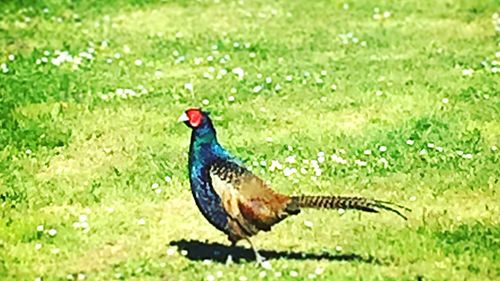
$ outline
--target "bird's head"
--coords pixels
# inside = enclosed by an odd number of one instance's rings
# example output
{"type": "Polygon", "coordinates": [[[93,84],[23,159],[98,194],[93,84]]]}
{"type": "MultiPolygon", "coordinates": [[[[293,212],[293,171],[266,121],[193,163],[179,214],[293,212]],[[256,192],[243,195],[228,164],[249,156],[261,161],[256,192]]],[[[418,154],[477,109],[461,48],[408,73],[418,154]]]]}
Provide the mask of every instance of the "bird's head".
{"type": "Polygon", "coordinates": [[[208,116],[210,114],[207,112],[203,111],[199,108],[190,108],[181,114],[181,115],[178,120],[178,122],[183,122],[189,127],[193,129],[199,128],[200,127],[210,122],[210,120],[208,116]]]}

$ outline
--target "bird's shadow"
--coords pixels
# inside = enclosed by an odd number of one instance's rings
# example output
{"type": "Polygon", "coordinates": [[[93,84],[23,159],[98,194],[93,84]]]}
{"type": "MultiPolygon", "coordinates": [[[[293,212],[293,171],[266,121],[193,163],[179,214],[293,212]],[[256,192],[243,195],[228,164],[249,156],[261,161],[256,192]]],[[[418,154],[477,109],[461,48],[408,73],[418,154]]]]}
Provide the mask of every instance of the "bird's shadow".
{"type": "MultiPolygon", "coordinates": [[[[255,259],[254,253],[252,249],[241,247],[243,246],[230,246],[218,243],[208,242],[203,242],[195,240],[183,240],[179,240],[170,242],[170,246],[176,246],[181,253],[191,260],[198,261],[211,260],[220,263],[225,263],[229,254],[232,256],[233,262],[240,263],[247,261],[254,261],[255,259]]],[[[354,253],[342,254],[333,254],[326,252],[316,253],[291,252],[268,250],[259,250],[259,252],[266,260],[279,259],[304,260],[318,260],[341,261],[352,261],[368,263],[381,264],[379,260],[371,256],[365,257],[354,253]]]]}

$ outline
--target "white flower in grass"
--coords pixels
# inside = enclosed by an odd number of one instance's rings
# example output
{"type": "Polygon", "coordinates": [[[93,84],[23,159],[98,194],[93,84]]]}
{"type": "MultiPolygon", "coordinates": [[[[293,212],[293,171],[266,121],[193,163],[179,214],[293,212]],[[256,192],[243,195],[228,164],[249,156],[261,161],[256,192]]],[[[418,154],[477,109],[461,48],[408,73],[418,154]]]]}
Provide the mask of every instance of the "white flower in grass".
{"type": "Polygon", "coordinates": [[[291,75],[287,75],[285,78],[286,81],[291,82],[293,80],[293,76],[291,75]]]}
{"type": "Polygon", "coordinates": [[[169,247],[171,248],[168,248],[166,252],[168,256],[170,256],[174,255],[177,251],[178,250],[174,247],[169,247]]]}
{"type": "Polygon", "coordinates": [[[315,279],[316,277],[316,275],[312,273],[310,273],[309,275],[308,273],[308,278],[311,279],[315,279]]]}
{"type": "Polygon", "coordinates": [[[378,162],[379,163],[383,165],[385,169],[386,168],[388,167],[388,162],[386,158],[383,157],[379,159],[378,162]]]}
{"type": "Polygon", "coordinates": [[[348,3],[344,3],[343,5],[343,9],[346,10],[350,9],[349,8],[349,4],[348,3]]]}
{"type": "Polygon", "coordinates": [[[321,275],[324,271],[325,270],[321,267],[317,267],[314,272],[316,275],[321,275]]]}
{"type": "Polygon", "coordinates": [[[25,151],[26,155],[31,155],[32,153],[33,152],[29,149],[28,149],[25,151]]]}
{"type": "Polygon", "coordinates": [[[276,170],[276,169],[278,170],[282,170],[283,166],[282,165],[279,161],[275,160],[271,160],[271,164],[269,168],[270,171],[272,172],[276,170]]]}
{"type": "Polygon", "coordinates": [[[140,218],[137,222],[138,225],[145,225],[145,223],[146,223],[144,218],[140,218]]]}
{"type": "Polygon", "coordinates": [[[385,18],[389,18],[391,16],[391,12],[387,11],[386,10],[383,14],[384,19],[385,18]]]}
{"type": "Polygon", "coordinates": [[[332,161],[333,161],[339,164],[347,164],[347,161],[341,157],[335,154],[332,154],[331,157],[332,161]]]}
{"type": "Polygon", "coordinates": [[[36,277],[35,277],[34,281],[42,281],[42,277],[38,276],[36,277]]]}
{"type": "Polygon", "coordinates": [[[57,254],[56,255],[60,253],[60,249],[59,248],[55,248],[51,250],[52,255],[53,254],[57,254]]]}
{"type": "Polygon", "coordinates": [[[414,144],[414,141],[410,139],[409,138],[406,142],[406,144],[411,146],[412,145],[414,144]]]}
{"type": "Polygon", "coordinates": [[[361,167],[363,167],[367,166],[367,162],[365,161],[361,161],[363,160],[356,159],[355,162],[355,164],[361,167]]]}
{"type": "Polygon", "coordinates": [[[245,276],[240,276],[239,279],[239,281],[246,281],[249,279],[245,276]]]}
{"type": "Polygon", "coordinates": [[[494,145],[492,145],[490,149],[493,151],[497,151],[497,147],[494,145]]]}
{"type": "Polygon", "coordinates": [[[35,246],[35,250],[37,250],[37,251],[41,249],[42,248],[42,244],[40,243],[36,243],[35,246]]]}
{"type": "Polygon", "coordinates": [[[293,277],[297,277],[299,275],[297,271],[292,270],[292,271],[289,272],[290,276],[293,277]]]}
{"type": "Polygon", "coordinates": [[[251,58],[255,58],[256,57],[256,53],[252,52],[250,53],[249,54],[250,59],[251,58]]]}
{"type": "Polygon", "coordinates": [[[203,73],[203,78],[207,79],[212,80],[214,79],[213,75],[210,74],[206,72],[203,73]]]}
{"type": "Polygon", "coordinates": [[[210,274],[208,276],[207,274],[206,280],[209,281],[215,281],[215,279],[216,279],[214,275],[210,274]]]}
{"type": "Polygon", "coordinates": [[[449,99],[447,98],[443,98],[442,101],[442,103],[447,104],[449,103],[449,99]]]}
{"type": "Polygon", "coordinates": [[[331,87],[332,91],[336,91],[337,89],[337,85],[336,84],[332,84],[331,87]]]}
{"type": "Polygon", "coordinates": [[[85,230],[88,230],[89,229],[89,225],[88,222],[84,221],[85,222],[81,222],[81,228],[85,230]]]}
{"type": "Polygon", "coordinates": [[[238,76],[238,80],[242,80],[244,77],[245,73],[243,69],[239,67],[232,69],[232,73],[238,76]]]}
{"type": "Polygon", "coordinates": [[[259,278],[263,279],[264,278],[266,277],[267,273],[265,271],[261,271],[259,274],[259,278]]]}
{"type": "Polygon", "coordinates": [[[432,143],[428,143],[427,146],[429,148],[433,148],[436,146],[432,143]]]}
{"type": "Polygon", "coordinates": [[[386,152],[387,151],[387,147],[385,146],[380,146],[379,149],[380,152],[386,152]]]}
{"type": "Polygon", "coordinates": [[[270,77],[266,77],[265,81],[267,84],[271,84],[272,82],[272,78],[270,77]]]}
{"type": "Polygon", "coordinates": [[[47,232],[49,236],[53,237],[57,235],[57,230],[55,229],[49,229],[51,230],[47,230],[49,231],[47,232]]]}
{"type": "Polygon", "coordinates": [[[235,97],[233,96],[229,96],[228,99],[229,102],[234,102],[235,101],[235,97]]]}
{"type": "Polygon", "coordinates": [[[252,91],[255,93],[258,93],[264,88],[260,85],[258,85],[254,87],[252,91]]]}
{"type": "Polygon", "coordinates": [[[159,186],[159,184],[157,183],[153,183],[151,186],[152,189],[157,189],[159,186]]]}
{"type": "Polygon", "coordinates": [[[462,70],[462,75],[465,76],[472,76],[474,74],[474,70],[472,69],[466,69],[462,70]]]}
{"type": "Polygon", "coordinates": [[[307,228],[312,228],[313,226],[313,222],[308,220],[306,220],[305,219],[304,224],[307,228]]]}
{"type": "Polygon", "coordinates": [[[321,76],[326,76],[327,75],[327,71],[325,70],[323,70],[320,72],[321,76]]]}
{"type": "Polygon", "coordinates": [[[465,159],[472,159],[473,157],[473,155],[469,153],[465,154],[464,154],[461,156],[465,159]]]}
{"type": "Polygon", "coordinates": [[[411,201],[416,201],[417,197],[416,199],[416,196],[412,196],[408,199],[411,201]]]}
{"type": "Polygon", "coordinates": [[[364,153],[366,155],[371,155],[371,150],[367,149],[369,150],[365,150],[364,153]]]}
{"type": "Polygon", "coordinates": [[[341,247],[343,246],[337,245],[335,248],[335,249],[337,252],[341,252],[343,248],[341,247]]]}
{"type": "Polygon", "coordinates": [[[427,150],[425,149],[421,149],[423,150],[420,150],[419,154],[422,155],[426,155],[427,154],[427,150]]]}
{"type": "Polygon", "coordinates": [[[185,89],[191,92],[193,92],[193,84],[191,83],[185,83],[184,86],[185,89]]]}
{"type": "Polygon", "coordinates": [[[134,63],[136,66],[141,66],[143,64],[142,60],[138,59],[136,59],[134,63]]]}
{"type": "Polygon", "coordinates": [[[436,147],[436,150],[439,152],[443,152],[444,150],[444,148],[440,146],[436,147]]]}
{"type": "Polygon", "coordinates": [[[283,171],[285,177],[288,177],[292,176],[292,175],[297,173],[297,169],[296,168],[292,168],[286,167],[283,171]]]}
{"type": "Polygon", "coordinates": [[[345,209],[341,208],[339,208],[337,212],[338,212],[339,215],[343,215],[345,213],[345,209]]]}
{"type": "Polygon", "coordinates": [[[288,163],[292,164],[296,163],[296,155],[291,155],[293,156],[289,156],[285,158],[285,162],[288,163]]]}
{"type": "Polygon", "coordinates": [[[15,59],[15,55],[11,54],[8,56],[8,58],[10,61],[14,61],[15,59]]]}
{"type": "Polygon", "coordinates": [[[382,96],[383,94],[383,92],[379,90],[378,89],[375,93],[376,96],[382,96]]]}
{"type": "Polygon", "coordinates": [[[202,102],[203,105],[208,105],[210,103],[208,99],[203,99],[202,102]]]}
{"type": "Polygon", "coordinates": [[[77,280],[85,280],[86,278],[85,274],[82,273],[78,273],[77,278],[77,280]]]}
{"type": "Polygon", "coordinates": [[[318,156],[317,162],[318,161],[320,163],[324,163],[325,161],[325,157],[323,156],[318,156]]]}
{"type": "Polygon", "coordinates": [[[214,59],[214,57],[212,56],[207,56],[206,60],[210,62],[212,62],[214,59]]]}

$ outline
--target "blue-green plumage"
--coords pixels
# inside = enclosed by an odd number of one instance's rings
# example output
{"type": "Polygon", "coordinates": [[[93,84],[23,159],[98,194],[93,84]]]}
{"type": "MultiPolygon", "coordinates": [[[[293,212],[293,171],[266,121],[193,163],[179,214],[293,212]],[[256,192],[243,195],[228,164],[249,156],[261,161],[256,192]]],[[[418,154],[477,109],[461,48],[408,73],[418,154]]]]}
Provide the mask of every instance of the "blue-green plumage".
{"type": "Polygon", "coordinates": [[[230,160],[232,157],[221,147],[216,138],[216,134],[214,129],[210,121],[204,123],[199,127],[192,130],[191,142],[189,154],[189,173],[192,193],[195,199],[196,204],[206,219],[218,229],[228,234],[228,215],[222,206],[221,199],[216,193],[211,185],[209,173],[209,167],[215,160],[220,159],[230,160]]]}

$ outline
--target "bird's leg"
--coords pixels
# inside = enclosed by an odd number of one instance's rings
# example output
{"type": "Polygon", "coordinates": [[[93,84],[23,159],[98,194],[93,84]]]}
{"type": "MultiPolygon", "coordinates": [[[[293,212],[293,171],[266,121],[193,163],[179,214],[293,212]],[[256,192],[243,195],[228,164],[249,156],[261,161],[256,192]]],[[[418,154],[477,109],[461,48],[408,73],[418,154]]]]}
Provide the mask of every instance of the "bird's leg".
{"type": "Polygon", "coordinates": [[[235,248],[236,243],[235,241],[231,241],[231,249],[227,256],[226,262],[226,266],[230,265],[234,262],[233,261],[231,253],[231,250],[235,248]]]}
{"type": "Polygon", "coordinates": [[[249,243],[251,247],[254,252],[255,257],[256,261],[256,266],[260,266],[264,260],[264,259],[259,253],[249,238],[245,238],[249,243]]]}

